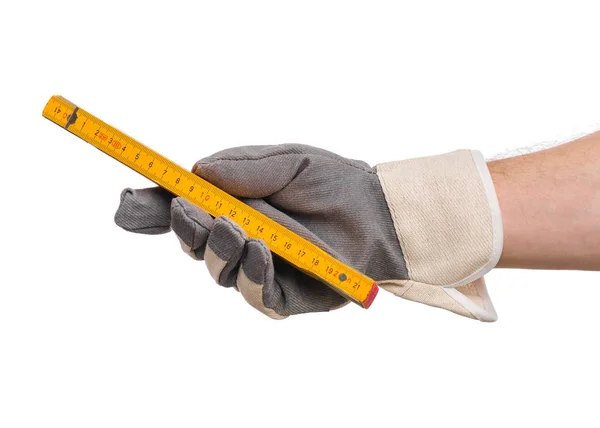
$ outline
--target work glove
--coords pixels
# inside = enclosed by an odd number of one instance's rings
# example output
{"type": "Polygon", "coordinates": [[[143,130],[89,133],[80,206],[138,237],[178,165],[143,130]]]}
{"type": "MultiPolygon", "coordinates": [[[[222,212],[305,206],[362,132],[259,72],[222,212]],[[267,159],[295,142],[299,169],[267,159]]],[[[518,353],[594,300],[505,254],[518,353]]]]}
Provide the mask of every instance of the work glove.
{"type": "MultiPolygon", "coordinates": [[[[320,247],[326,252],[374,279],[380,287],[406,299],[446,309],[458,314],[483,321],[493,321],[497,318],[482,276],[496,265],[502,249],[502,227],[497,198],[485,161],[479,152],[463,150],[437,156],[381,164],[374,168],[361,161],[347,159],[325,150],[303,145],[288,145],[239,147],[221,151],[196,163],[193,172],[320,247]]],[[[199,207],[159,187],[138,190],[124,189],[115,218],[117,225],[131,232],[150,234],[165,233],[172,229],[178,237],[184,251],[194,258],[205,261],[209,272],[218,284],[238,290],[249,304],[272,318],[280,319],[294,314],[333,310],[349,302],[327,286],[298,270],[270,251],[262,240],[249,238],[241,227],[226,217],[213,218],[199,207]]]]}

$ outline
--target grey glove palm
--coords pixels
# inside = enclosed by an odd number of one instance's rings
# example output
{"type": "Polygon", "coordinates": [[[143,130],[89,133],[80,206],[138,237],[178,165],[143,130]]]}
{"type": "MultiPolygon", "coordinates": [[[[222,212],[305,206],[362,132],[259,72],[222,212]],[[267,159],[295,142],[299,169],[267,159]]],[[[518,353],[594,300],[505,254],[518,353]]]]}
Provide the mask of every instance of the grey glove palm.
{"type": "MultiPolygon", "coordinates": [[[[195,173],[317,245],[327,252],[376,280],[408,280],[407,270],[391,216],[376,171],[364,162],[347,159],[327,151],[304,145],[282,145],[278,146],[250,146],[224,150],[198,162],[193,169],[195,173]]],[[[214,220],[205,212],[182,198],[175,198],[159,187],[139,190],[124,189],[115,219],[117,224],[128,231],[150,234],[165,233],[172,229],[177,234],[185,251],[194,258],[204,259],[213,278],[222,286],[237,288],[250,304],[273,318],[282,318],[295,314],[335,309],[345,304],[346,300],[323,284],[299,271],[271,253],[261,240],[249,239],[241,228],[224,216],[214,220]]]]}

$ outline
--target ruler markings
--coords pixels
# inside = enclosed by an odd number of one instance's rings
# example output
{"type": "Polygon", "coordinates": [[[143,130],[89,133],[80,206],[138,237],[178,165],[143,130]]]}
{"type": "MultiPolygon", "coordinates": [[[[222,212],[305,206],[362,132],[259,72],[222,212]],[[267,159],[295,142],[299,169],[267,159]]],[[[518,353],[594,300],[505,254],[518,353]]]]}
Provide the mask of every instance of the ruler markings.
{"type": "Polygon", "coordinates": [[[262,239],[273,252],[306,273],[320,280],[339,293],[364,307],[369,307],[377,292],[377,286],[373,280],[349,266],[336,259],[315,245],[196,175],[178,165],[146,146],[61,97],[54,96],[48,102],[43,111],[45,117],[171,192],[188,200],[206,211],[213,216],[225,215],[245,230],[249,237],[262,239]]]}

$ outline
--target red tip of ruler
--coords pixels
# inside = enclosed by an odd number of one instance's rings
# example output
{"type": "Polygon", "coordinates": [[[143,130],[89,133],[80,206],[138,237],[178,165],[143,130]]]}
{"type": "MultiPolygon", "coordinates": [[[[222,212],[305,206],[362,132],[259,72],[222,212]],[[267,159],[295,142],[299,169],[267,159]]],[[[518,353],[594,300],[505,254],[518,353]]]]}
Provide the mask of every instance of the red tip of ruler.
{"type": "Polygon", "coordinates": [[[365,309],[369,308],[376,296],[378,292],[378,287],[377,283],[374,282],[371,289],[368,294],[366,299],[363,304],[363,306],[365,309]]]}

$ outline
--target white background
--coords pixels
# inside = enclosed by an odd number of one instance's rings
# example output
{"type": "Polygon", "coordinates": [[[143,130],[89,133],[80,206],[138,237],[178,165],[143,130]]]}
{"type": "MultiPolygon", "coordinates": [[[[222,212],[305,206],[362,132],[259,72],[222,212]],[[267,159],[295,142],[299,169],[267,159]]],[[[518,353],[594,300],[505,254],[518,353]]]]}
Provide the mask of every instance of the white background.
{"type": "Polygon", "coordinates": [[[123,186],[146,187],[149,182],[41,117],[41,111],[51,94],[62,95],[181,164],[189,167],[199,158],[234,145],[304,142],[373,164],[465,148],[480,149],[487,157],[514,148],[550,141],[564,141],[595,129],[600,122],[600,76],[597,2],[559,1],[373,1],[131,2],[121,1],[12,1],[0,5],[0,163],[2,194],[0,306],[0,427],[384,426],[598,426],[598,329],[599,273],[493,271],[486,281],[500,318],[496,324],[485,324],[397,298],[383,291],[368,312],[353,305],[332,313],[299,316],[278,323],[247,306],[238,293],[215,286],[203,266],[183,254],[174,235],[144,236],[129,234],[115,226],[112,219],[123,186]]]}

